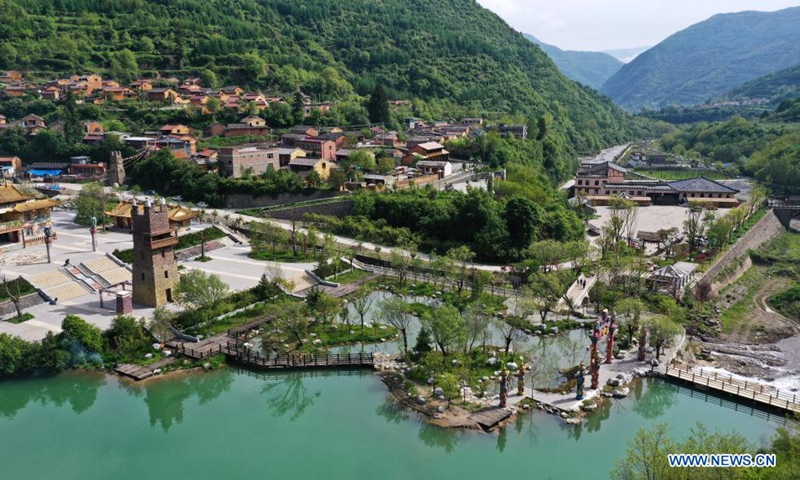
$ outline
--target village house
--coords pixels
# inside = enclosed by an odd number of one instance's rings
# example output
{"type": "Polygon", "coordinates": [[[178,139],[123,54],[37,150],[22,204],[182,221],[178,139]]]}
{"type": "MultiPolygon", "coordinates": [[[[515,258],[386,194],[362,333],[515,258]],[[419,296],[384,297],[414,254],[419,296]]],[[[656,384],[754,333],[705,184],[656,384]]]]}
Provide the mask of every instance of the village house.
{"type": "Polygon", "coordinates": [[[316,137],[319,133],[318,129],[314,127],[309,126],[297,125],[299,126],[294,126],[290,129],[290,133],[295,134],[301,134],[307,137],[316,137]]]}
{"type": "Polygon", "coordinates": [[[441,179],[445,178],[452,175],[452,164],[448,161],[426,160],[421,160],[416,163],[416,168],[421,171],[423,175],[437,175],[441,179]]]}
{"type": "Polygon", "coordinates": [[[331,132],[321,133],[315,138],[322,140],[333,141],[335,144],[337,149],[341,149],[347,144],[348,140],[346,134],[340,131],[338,132],[331,132]]]}
{"type": "Polygon", "coordinates": [[[178,93],[171,88],[152,88],[146,92],[147,98],[148,101],[157,102],[161,102],[174,103],[179,97],[178,93]]]}
{"type": "Polygon", "coordinates": [[[22,127],[26,130],[27,134],[32,136],[42,130],[46,129],[46,125],[44,119],[34,114],[29,114],[22,119],[21,123],[22,127]]]}
{"type": "Polygon", "coordinates": [[[41,98],[45,100],[56,101],[61,97],[61,88],[57,86],[52,85],[47,87],[41,91],[41,98]]]}
{"type": "Polygon", "coordinates": [[[449,152],[443,148],[444,146],[436,142],[427,142],[412,146],[408,151],[401,161],[402,165],[409,166],[413,166],[420,161],[427,161],[448,162],[449,158],[449,152]]]}
{"type": "Polygon", "coordinates": [[[240,178],[247,174],[256,176],[264,173],[271,168],[275,171],[280,170],[280,163],[279,152],[275,149],[263,149],[256,147],[226,147],[220,149],[218,155],[219,173],[223,176],[231,178],[240,178]]]}
{"type": "Polygon", "coordinates": [[[61,162],[36,162],[24,167],[24,171],[30,179],[34,178],[57,177],[66,174],[70,165],[69,163],[61,162]]]}
{"type": "Polygon", "coordinates": [[[34,244],[42,243],[44,239],[44,227],[51,225],[51,210],[60,202],[50,199],[36,199],[34,195],[23,191],[15,185],[5,184],[0,187],[0,244],[9,244],[24,247],[34,244]]]}
{"type": "Polygon", "coordinates": [[[88,121],[84,123],[84,132],[89,135],[101,135],[105,132],[102,124],[96,121],[88,121]]]}
{"type": "Polygon", "coordinates": [[[100,94],[103,99],[111,101],[121,101],[125,100],[134,99],[138,97],[137,93],[129,88],[125,87],[115,86],[105,86],[100,90],[100,94]]]}
{"type": "Polygon", "coordinates": [[[0,156],[0,169],[4,175],[13,176],[17,172],[21,171],[22,167],[22,162],[20,157],[16,156],[0,156]]]}
{"type": "Polygon", "coordinates": [[[479,117],[469,117],[461,120],[461,124],[467,126],[475,127],[479,127],[483,125],[483,119],[479,117]]]}
{"type": "Polygon", "coordinates": [[[121,139],[126,144],[137,150],[141,150],[147,148],[155,148],[159,140],[156,138],[144,136],[127,136],[121,139]]]}
{"type": "MultiPolygon", "coordinates": [[[[198,212],[179,205],[168,205],[169,227],[179,230],[189,228],[192,219],[198,216],[198,212]]],[[[107,216],[112,217],[114,228],[128,231],[132,229],[131,212],[133,208],[132,202],[123,201],[114,206],[110,211],[105,212],[107,216]]]]}
{"type": "Polygon", "coordinates": [[[228,86],[221,89],[221,92],[229,96],[233,96],[238,97],[242,96],[245,92],[241,87],[235,86],[228,86]]]}
{"type": "Polygon", "coordinates": [[[131,87],[142,92],[148,92],[154,88],[152,81],[145,79],[139,79],[131,84],[131,87]]]}
{"type": "Polygon", "coordinates": [[[303,149],[312,157],[328,160],[335,160],[336,154],[336,143],[333,141],[314,138],[307,138],[297,142],[296,147],[303,149]]]}
{"type": "Polygon", "coordinates": [[[90,157],[85,156],[70,157],[70,164],[68,168],[68,174],[76,176],[80,178],[98,178],[103,177],[106,173],[106,164],[101,162],[93,162],[90,157]]]}
{"type": "Polygon", "coordinates": [[[163,126],[159,129],[159,133],[163,136],[178,135],[176,136],[188,135],[191,133],[189,127],[182,124],[168,124],[163,126]]]}
{"type": "Polygon", "coordinates": [[[281,145],[287,147],[296,147],[300,141],[307,139],[307,135],[298,133],[288,133],[281,136],[281,145]]]}
{"type": "Polygon", "coordinates": [[[5,115],[0,114],[0,130],[1,130],[8,127],[7,121],[7,117],[3,116],[5,115]]]}
{"type": "Polygon", "coordinates": [[[528,131],[526,125],[513,125],[501,124],[496,127],[498,132],[502,135],[507,135],[509,134],[518,139],[527,140],[528,131]]]}
{"type": "Polygon", "coordinates": [[[328,160],[320,158],[295,158],[289,162],[289,170],[302,176],[306,175],[312,171],[316,171],[319,176],[323,181],[328,179],[331,171],[336,165],[328,160]]]}
{"type": "Polygon", "coordinates": [[[261,136],[271,134],[271,129],[266,124],[265,120],[256,116],[248,116],[241,121],[241,123],[224,125],[220,124],[211,125],[205,132],[207,136],[222,136],[226,137],[247,136],[261,136]]]}
{"type": "Polygon", "coordinates": [[[28,94],[28,87],[21,85],[11,85],[5,87],[2,91],[6,97],[22,97],[28,94]]]}
{"type": "Polygon", "coordinates": [[[21,82],[24,78],[22,72],[14,70],[9,71],[5,72],[0,76],[0,83],[6,83],[4,84],[21,82]]]}
{"type": "Polygon", "coordinates": [[[375,189],[379,190],[383,188],[390,187],[395,184],[397,179],[394,175],[384,174],[370,173],[363,175],[362,179],[368,188],[375,189]]]}
{"type": "Polygon", "coordinates": [[[161,149],[167,149],[176,159],[190,159],[196,152],[196,140],[189,136],[166,136],[157,140],[156,144],[161,149]]]}

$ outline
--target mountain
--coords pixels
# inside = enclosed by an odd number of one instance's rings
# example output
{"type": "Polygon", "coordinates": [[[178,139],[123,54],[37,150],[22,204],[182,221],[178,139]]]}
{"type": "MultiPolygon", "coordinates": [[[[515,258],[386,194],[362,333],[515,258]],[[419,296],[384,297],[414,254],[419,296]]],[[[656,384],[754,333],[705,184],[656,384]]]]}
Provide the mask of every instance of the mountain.
{"type": "Polygon", "coordinates": [[[554,46],[542,42],[532,35],[528,34],[522,34],[525,38],[540,46],[545,53],[549,56],[565,76],[580,83],[599,89],[604,83],[609,78],[621,68],[623,63],[610,55],[598,52],[578,51],[566,51],[554,46]]]}
{"type": "Polygon", "coordinates": [[[639,55],[644,52],[653,47],[651,46],[646,46],[642,47],[630,48],[616,49],[606,50],[602,52],[612,56],[624,63],[629,63],[639,55]]]}
{"type": "Polygon", "coordinates": [[[738,85],[763,75],[787,68],[800,62],[800,6],[773,12],[746,12],[716,15],[671,36],[628,63],[606,82],[600,90],[626,109],[636,110],[646,107],[660,108],[671,104],[686,105],[697,104],[718,96],[738,85]]]}
{"type": "Polygon", "coordinates": [[[328,0],[103,0],[0,0],[0,68],[24,69],[41,78],[96,70],[129,80],[139,75],[186,76],[211,71],[222,81],[291,95],[297,89],[322,100],[350,99],[360,109],[360,101],[351,94],[368,95],[379,82],[391,97],[423,99],[415,109],[428,109],[430,116],[479,114],[500,119],[535,122],[547,114],[553,115],[551,132],[560,136],[559,142],[578,152],[594,150],[626,138],[629,121],[612,103],[589,88],[582,88],[562,75],[548,57],[497,16],[473,0],[350,0],[343,2],[328,0]]]}
{"type": "Polygon", "coordinates": [[[757,78],[741,85],[729,91],[724,98],[735,99],[769,99],[771,104],[777,104],[786,99],[790,99],[800,97],[800,63],[789,68],[757,78]]]}

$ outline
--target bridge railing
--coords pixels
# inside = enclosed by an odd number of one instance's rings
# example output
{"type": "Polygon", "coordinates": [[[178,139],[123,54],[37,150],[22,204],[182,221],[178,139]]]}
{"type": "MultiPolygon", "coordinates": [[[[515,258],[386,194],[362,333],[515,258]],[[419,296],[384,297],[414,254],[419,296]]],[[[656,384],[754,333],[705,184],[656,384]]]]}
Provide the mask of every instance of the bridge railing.
{"type": "Polygon", "coordinates": [[[784,406],[788,409],[800,410],[800,406],[797,402],[798,398],[797,394],[784,392],[759,382],[755,382],[738,379],[732,376],[708,371],[692,369],[688,366],[673,366],[667,365],[666,373],[699,385],[710,386],[710,382],[720,382],[723,391],[735,393],[739,396],[756,400],[756,396],[766,396],[768,405],[784,406]],[[730,389],[725,389],[726,385],[730,386],[730,389]]]}

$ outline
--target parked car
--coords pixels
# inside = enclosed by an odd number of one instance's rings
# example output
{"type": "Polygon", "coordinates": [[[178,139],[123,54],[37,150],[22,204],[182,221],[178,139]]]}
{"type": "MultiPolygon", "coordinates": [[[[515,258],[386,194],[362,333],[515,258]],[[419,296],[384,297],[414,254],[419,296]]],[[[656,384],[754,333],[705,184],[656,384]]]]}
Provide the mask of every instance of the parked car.
{"type": "Polygon", "coordinates": [[[209,205],[205,202],[198,202],[197,205],[197,207],[202,208],[207,208],[208,206],[209,205]]]}
{"type": "Polygon", "coordinates": [[[182,196],[174,196],[173,195],[172,200],[178,202],[182,201],[182,196]]]}
{"type": "Polygon", "coordinates": [[[147,190],[143,192],[145,195],[149,195],[153,196],[157,194],[154,190],[147,190]]]}

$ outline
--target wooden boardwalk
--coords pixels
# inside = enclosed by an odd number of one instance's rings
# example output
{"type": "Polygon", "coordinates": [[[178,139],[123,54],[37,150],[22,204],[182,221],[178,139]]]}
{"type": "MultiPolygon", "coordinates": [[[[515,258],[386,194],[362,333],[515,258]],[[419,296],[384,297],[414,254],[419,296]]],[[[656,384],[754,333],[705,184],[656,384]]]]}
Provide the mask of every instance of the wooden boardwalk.
{"type": "Polygon", "coordinates": [[[475,412],[469,415],[467,419],[476,422],[483,430],[490,430],[495,427],[500,423],[508,418],[512,415],[512,410],[509,408],[495,407],[490,407],[475,412]]]}
{"type": "Polygon", "coordinates": [[[133,379],[137,381],[140,381],[155,375],[156,370],[159,370],[167,365],[175,362],[176,358],[172,357],[168,357],[149,365],[143,366],[132,364],[120,364],[115,370],[116,372],[133,379]]]}
{"type": "Polygon", "coordinates": [[[743,402],[752,402],[762,407],[776,409],[792,413],[800,413],[800,398],[797,394],[784,392],[762,384],[742,380],[712,372],[705,371],[687,366],[668,366],[666,370],[666,377],[688,383],[698,388],[712,390],[730,395],[743,402]]]}
{"type": "Polygon", "coordinates": [[[233,343],[221,349],[222,353],[226,354],[229,359],[252,368],[277,370],[284,369],[310,369],[333,368],[372,368],[374,364],[374,358],[372,353],[338,354],[290,354],[266,356],[248,349],[241,348],[233,343]]]}

